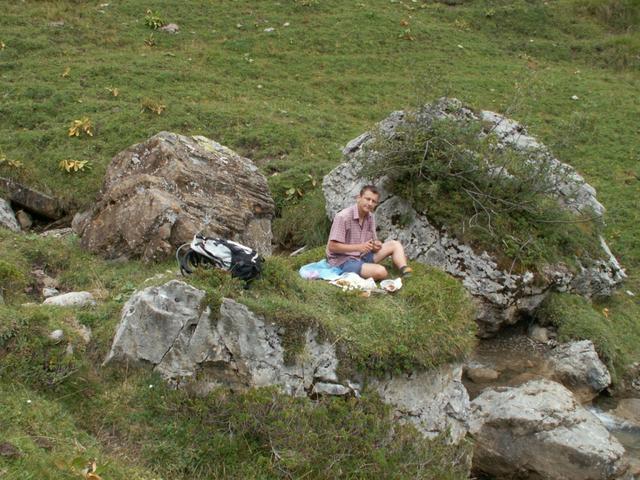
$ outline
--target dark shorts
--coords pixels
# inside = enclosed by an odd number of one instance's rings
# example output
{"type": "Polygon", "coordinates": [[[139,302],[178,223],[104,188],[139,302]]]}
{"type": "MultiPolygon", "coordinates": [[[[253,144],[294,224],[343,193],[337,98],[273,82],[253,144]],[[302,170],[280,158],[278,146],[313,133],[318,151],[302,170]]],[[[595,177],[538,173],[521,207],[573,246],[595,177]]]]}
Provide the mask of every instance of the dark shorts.
{"type": "Polygon", "coordinates": [[[351,272],[355,273],[360,274],[362,267],[363,263],[374,263],[374,256],[373,252],[369,252],[359,259],[350,259],[343,263],[339,267],[343,273],[351,272]]]}

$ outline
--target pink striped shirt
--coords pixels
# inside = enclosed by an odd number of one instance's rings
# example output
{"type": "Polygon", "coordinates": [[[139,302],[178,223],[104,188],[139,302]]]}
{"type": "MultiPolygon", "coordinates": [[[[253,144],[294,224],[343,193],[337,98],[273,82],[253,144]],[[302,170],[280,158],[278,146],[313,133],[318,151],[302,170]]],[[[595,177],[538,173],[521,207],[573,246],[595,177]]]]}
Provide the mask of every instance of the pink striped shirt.
{"type": "MultiPolygon", "coordinates": [[[[359,217],[357,205],[354,205],[339,212],[334,218],[329,237],[329,241],[334,241],[346,244],[355,244],[362,243],[377,239],[375,219],[370,213],[366,215],[361,226],[359,217]]],[[[327,244],[326,252],[328,263],[333,266],[338,266],[350,259],[360,259],[361,253],[357,251],[342,253],[336,253],[330,252],[327,244]]]]}

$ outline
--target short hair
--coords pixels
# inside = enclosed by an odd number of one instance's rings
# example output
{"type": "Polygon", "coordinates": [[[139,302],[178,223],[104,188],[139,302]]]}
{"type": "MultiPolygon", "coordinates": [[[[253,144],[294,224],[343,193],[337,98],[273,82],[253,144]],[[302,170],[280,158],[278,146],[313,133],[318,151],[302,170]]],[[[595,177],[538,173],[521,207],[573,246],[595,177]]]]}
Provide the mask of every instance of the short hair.
{"type": "Polygon", "coordinates": [[[369,191],[379,196],[380,194],[379,190],[378,189],[375,185],[370,184],[362,187],[360,191],[359,196],[363,196],[365,192],[369,191]]]}

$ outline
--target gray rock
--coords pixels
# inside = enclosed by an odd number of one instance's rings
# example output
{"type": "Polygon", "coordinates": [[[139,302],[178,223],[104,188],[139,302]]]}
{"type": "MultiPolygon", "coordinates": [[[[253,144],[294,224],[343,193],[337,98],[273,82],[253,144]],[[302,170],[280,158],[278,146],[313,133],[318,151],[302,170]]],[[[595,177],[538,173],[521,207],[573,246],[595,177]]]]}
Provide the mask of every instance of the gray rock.
{"type": "Polygon", "coordinates": [[[344,396],[354,393],[351,389],[343,385],[334,383],[317,382],[313,386],[312,390],[312,394],[319,395],[344,396]]]}
{"type": "MultiPolygon", "coordinates": [[[[496,260],[486,252],[476,252],[431,223],[427,217],[415,211],[406,200],[390,194],[386,186],[387,178],[383,176],[367,179],[361,177],[360,170],[364,162],[376,153],[368,148],[374,139],[372,132],[366,132],[347,144],[343,151],[346,161],[324,177],[323,184],[327,213],[330,219],[340,210],[352,204],[360,189],[366,183],[375,182],[381,191],[380,202],[376,212],[379,237],[399,240],[404,246],[409,257],[423,263],[435,266],[461,279],[466,289],[477,299],[478,311],[477,317],[481,336],[491,336],[504,325],[515,323],[523,313],[531,313],[551,290],[566,291],[588,296],[607,295],[627,276],[602,240],[603,256],[607,260],[580,259],[577,271],[572,273],[565,265],[549,265],[544,268],[541,281],[535,283],[532,272],[518,274],[499,268],[496,260]]],[[[530,154],[556,165],[563,174],[559,181],[558,200],[572,211],[582,211],[589,208],[601,213],[605,210],[596,200],[595,191],[570,167],[553,158],[544,146],[528,135],[521,125],[493,112],[481,112],[477,115],[454,99],[442,99],[432,105],[426,106],[420,114],[426,123],[435,118],[446,118],[459,121],[471,119],[481,120],[491,126],[498,138],[498,145],[502,148],[513,147],[525,150],[530,154]],[[575,201],[568,193],[577,192],[575,201]]],[[[390,137],[405,120],[405,112],[393,112],[377,126],[390,137]]]]}
{"type": "Polygon", "coordinates": [[[63,330],[59,329],[57,329],[49,333],[48,338],[55,343],[59,343],[64,338],[64,334],[63,330]]]}
{"type": "Polygon", "coordinates": [[[559,384],[546,380],[535,380],[516,388],[504,387],[486,390],[471,403],[470,431],[475,445],[473,462],[474,470],[500,478],[537,478],[565,480],[591,480],[620,478],[629,467],[624,457],[625,450],[597,418],[583,408],[566,388],[559,384]]]}
{"type": "Polygon", "coordinates": [[[314,331],[307,332],[304,361],[297,360],[293,365],[285,365],[278,325],[267,323],[243,305],[229,299],[224,299],[216,322],[211,321],[209,308],[201,306],[205,293],[175,279],[159,287],[151,287],[135,294],[124,307],[122,318],[111,349],[105,363],[120,359],[150,362],[165,379],[175,384],[191,379],[199,372],[201,381],[249,387],[278,386],[288,394],[303,396],[318,382],[337,381],[336,371],[338,363],[333,345],[318,342],[314,331]]]}
{"type": "Polygon", "coordinates": [[[474,383],[488,383],[497,380],[499,377],[499,372],[494,369],[486,367],[478,366],[469,366],[465,368],[465,373],[468,378],[474,383]]]}
{"type": "Polygon", "coordinates": [[[180,29],[178,25],[174,23],[169,23],[159,28],[158,30],[161,31],[169,33],[174,34],[178,33],[180,29]]]}
{"type": "Polygon", "coordinates": [[[57,289],[53,288],[46,287],[42,289],[42,294],[44,298],[48,298],[59,295],[60,293],[57,289]]]}
{"type": "MultiPolygon", "coordinates": [[[[348,378],[339,378],[338,361],[333,343],[320,341],[314,329],[306,330],[304,352],[285,364],[281,335],[286,333],[281,326],[267,322],[243,305],[229,299],[224,299],[217,314],[213,315],[203,303],[205,293],[183,282],[173,280],[163,285],[147,288],[134,294],[124,306],[121,319],[110,351],[104,363],[119,361],[148,364],[172,385],[183,386],[202,396],[220,384],[236,388],[276,386],[285,393],[297,396],[338,395],[360,395],[361,383],[348,378]]],[[[460,380],[462,370],[460,366],[450,366],[434,371],[409,375],[390,376],[382,380],[373,380],[368,387],[378,392],[386,402],[391,404],[398,419],[411,422],[427,437],[447,432],[454,443],[466,436],[469,398],[460,380]]]]}
{"type": "Polygon", "coordinates": [[[33,221],[31,217],[28,213],[23,210],[18,210],[20,211],[16,212],[16,217],[21,229],[26,230],[30,229],[33,224],[33,221]]]}
{"type": "Polygon", "coordinates": [[[568,388],[582,401],[589,401],[611,384],[611,377],[609,371],[599,358],[592,341],[586,340],[561,344],[550,352],[548,358],[556,378],[568,388]]]}
{"type": "Polygon", "coordinates": [[[191,240],[195,233],[234,240],[251,247],[266,256],[271,253],[271,222],[275,209],[266,180],[253,163],[220,144],[201,136],[189,137],[166,132],[161,132],[143,143],[130,147],[113,158],[104,178],[101,195],[92,211],[75,217],[72,226],[81,237],[81,247],[109,258],[141,258],[147,260],[165,259],[174,255],[176,247],[191,240]]]}
{"type": "Polygon", "coordinates": [[[447,432],[451,441],[456,444],[465,436],[468,430],[469,410],[469,398],[466,390],[461,381],[462,371],[462,365],[447,365],[440,368],[425,372],[406,375],[396,375],[383,380],[371,380],[371,386],[381,397],[385,402],[393,406],[395,417],[399,420],[412,423],[422,434],[429,438],[433,438],[443,432],[447,432]]]}
{"type": "Polygon", "coordinates": [[[61,306],[67,307],[68,306],[91,306],[96,304],[92,294],[89,292],[84,291],[80,292],[71,292],[47,298],[43,303],[44,305],[61,306]]]}
{"type": "Polygon", "coordinates": [[[15,215],[8,202],[1,198],[0,199],[0,226],[4,227],[16,232],[21,230],[17,220],[15,215]]]}
{"type": "Polygon", "coordinates": [[[533,340],[537,342],[544,343],[544,344],[548,343],[550,339],[549,334],[549,330],[536,324],[532,324],[528,330],[528,336],[533,340]]]}

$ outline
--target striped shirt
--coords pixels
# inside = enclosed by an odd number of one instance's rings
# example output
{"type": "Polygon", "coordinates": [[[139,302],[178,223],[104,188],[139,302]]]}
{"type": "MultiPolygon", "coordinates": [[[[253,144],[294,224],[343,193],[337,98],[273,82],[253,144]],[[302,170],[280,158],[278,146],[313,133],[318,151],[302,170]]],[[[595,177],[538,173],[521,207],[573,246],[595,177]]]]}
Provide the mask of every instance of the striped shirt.
{"type": "MultiPolygon", "coordinates": [[[[329,242],[334,241],[346,244],[357,244],[366,242],[377,239],[375,219],[369,212],[365,217],[361,226],[359,217],[357,205],[354,205],[339,212],[334,218],[329,237],[329,242]]],[[[326,252],[328,263],[333,266],[338,266],[350,259],[360,259],[361,253],[357,251],[342,253],[334,253],[330,252],[327,244],[326,252]]]]}

